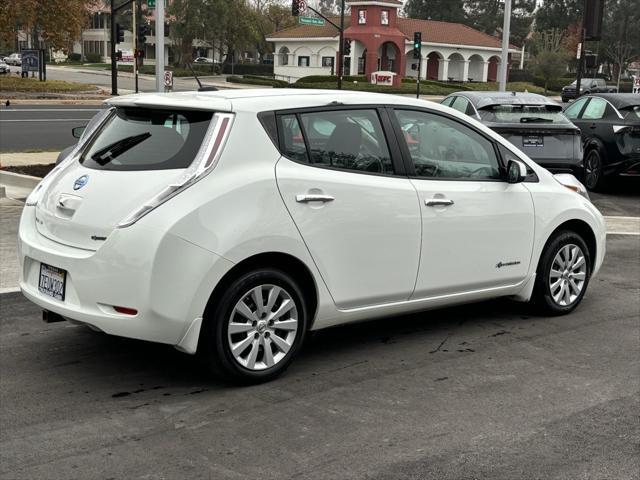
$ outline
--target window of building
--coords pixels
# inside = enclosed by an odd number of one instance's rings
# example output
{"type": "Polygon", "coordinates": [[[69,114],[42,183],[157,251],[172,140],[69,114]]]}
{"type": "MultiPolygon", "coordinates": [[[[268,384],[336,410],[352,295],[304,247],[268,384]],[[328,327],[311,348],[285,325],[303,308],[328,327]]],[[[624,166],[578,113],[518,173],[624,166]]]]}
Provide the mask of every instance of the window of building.
{"type": "Polygon", "coordinates": [[[309,67],[310,65],[310,57],[308,56],[299,56],[298,59],[298,66],[301,67],[309,67]]]}
{"type": "Polygon", "coordinates": [[[289,64],[289,49],[286,47],[281,47],[279,51],[279,57],[280,55],[279,63],[280,65],[285,66],[289,64]]]}
{"type": "Polygon", "coordinates": [[[330,56],[326,56],[322,57],[322,66],[325,67],[333,67],[334,63],[334,57],[330,56]]]}

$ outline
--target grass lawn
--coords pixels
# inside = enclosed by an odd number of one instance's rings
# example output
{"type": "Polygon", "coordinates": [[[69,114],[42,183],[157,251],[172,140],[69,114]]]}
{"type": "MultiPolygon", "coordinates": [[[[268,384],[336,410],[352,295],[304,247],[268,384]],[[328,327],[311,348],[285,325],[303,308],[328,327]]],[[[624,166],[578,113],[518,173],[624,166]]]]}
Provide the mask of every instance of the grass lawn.
{"type": "Polygon", "coordinates": [[[47,93],[62,93],[86,91],[90,91],[94,89],[93,85],[57,80],[49,80],[41,82],[36,78],[21,78],[17,76],[6,76],[0,76],[0,92],[24,92],[47,93]]]}

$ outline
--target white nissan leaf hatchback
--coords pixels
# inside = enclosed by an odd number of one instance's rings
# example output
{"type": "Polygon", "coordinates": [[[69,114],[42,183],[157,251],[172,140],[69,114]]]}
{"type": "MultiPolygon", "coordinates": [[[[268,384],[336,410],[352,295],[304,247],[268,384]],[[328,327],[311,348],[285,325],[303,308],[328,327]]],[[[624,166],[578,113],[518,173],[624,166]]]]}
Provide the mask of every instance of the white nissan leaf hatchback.
{"type": "Polygon", "coordinates": [[[109,113],[84,136],[73,152],[44,179],[26,201],[19,232],[22,273],[20,285],[24,295],[44,309],[45,320],[71,320],[110,334],[169,344],[189,354],[200,353],[213,371],[243,382],[257,382],[274,378],[292,362],[308,330],[496,297],[532,301],[550,315],[570,313],[580,302],[605,253],[605,228],[602,216],[589,200],[583,186],[571,176],[553,176],[504,139],[472,118],[439,104],[390,95],[329,91],[271,89],[125,96],[107,101],[109,113]]]}

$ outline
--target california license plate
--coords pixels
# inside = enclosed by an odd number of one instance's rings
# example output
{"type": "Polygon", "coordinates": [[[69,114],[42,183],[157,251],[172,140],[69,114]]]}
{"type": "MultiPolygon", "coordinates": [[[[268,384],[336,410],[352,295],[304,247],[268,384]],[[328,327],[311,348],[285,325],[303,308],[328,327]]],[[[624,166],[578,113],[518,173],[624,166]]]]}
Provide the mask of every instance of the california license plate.
{"type": "Polygon", "coordinates": [[[532,135],[528,136],[524,136],[523,139],[523,146],[526,147],[543,147],[544,145],[543,137],[541,136],[535,135],[532,135]]]}
{"type": "Polygon", "coordinates": [[[38,285],[39,291],[60,301],[64,301],[65,295],[65,288],[67,272],[62,269],[41,263],[40,268],[39,287],[38,285]]]}

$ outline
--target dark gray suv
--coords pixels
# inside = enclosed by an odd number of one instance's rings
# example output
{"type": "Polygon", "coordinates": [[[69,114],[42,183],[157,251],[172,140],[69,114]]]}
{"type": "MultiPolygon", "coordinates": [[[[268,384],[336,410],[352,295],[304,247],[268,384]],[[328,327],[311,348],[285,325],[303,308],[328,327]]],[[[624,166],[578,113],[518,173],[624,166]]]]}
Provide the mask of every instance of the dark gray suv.
{"type": "MultiPolygon", "coordinates": [[[[607,85],[604,79],[600,78],[582,78],[580,85],[580,95],[583,95],[595,93],[617,93],[617,87],[607,85]]],[[[572,99],[576,99],[576,80],[569,85],[562,87],[561,98],[563,103],[565,103],[572,99]]]]}

